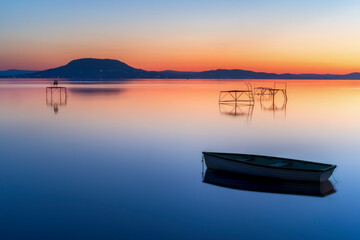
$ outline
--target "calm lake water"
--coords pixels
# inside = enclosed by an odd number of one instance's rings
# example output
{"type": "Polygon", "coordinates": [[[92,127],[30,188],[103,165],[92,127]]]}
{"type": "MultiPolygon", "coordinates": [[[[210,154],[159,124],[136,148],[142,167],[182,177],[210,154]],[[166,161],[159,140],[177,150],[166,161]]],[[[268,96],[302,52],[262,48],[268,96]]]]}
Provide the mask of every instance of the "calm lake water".
{"type": "MultiPolygon", "coordinates": [[[[56,92],[51,95],[46,89],[50,82],[35,80],[3,80],[0,84],[0,239],[357,239],[360,235],[359,221],[360,207],[360,158],[360,81],[287,81],[287,102],[280,93],[272,102],[271,96],[260,100],[255,96],[255,107],[239,107],[235,109],[231,106],[218,106],[219,90],[243,89],[244,81],[213,80],[193,81],[180,80],[67,83],[62,81],[60,85],[67,88],[67,94],[56,92]],[[330,179],[337,191],[333,194],[323,197],[282,194],[248,191],[221,187],[203,182],[202,151],[214,151],[248,153],[287,157],[334,164],[338,166],[330,179]]],[[[272,86],[273,81],[248,81],[254,86],[272,86]]]]}

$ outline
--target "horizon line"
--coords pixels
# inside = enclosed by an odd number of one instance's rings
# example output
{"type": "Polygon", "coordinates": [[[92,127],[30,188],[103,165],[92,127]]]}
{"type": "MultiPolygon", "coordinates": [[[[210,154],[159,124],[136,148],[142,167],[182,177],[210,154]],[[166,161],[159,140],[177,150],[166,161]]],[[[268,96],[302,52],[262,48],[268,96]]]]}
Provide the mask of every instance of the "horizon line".
{"type": "Polygon", "coordinates": [[[221,70],[229,70],[227,71],[236,70],[249,71],[257,73],[277,74],[278,75],[288,74],[297,75],[305,75],[309,74],[320,75],[346,75],[356,73],[360,73],[360,69],[359,71],[348,72],[343,74],[339,73],[318,73],[310,72],[298,73],[284,72],[278,73],[280,72],[274,72],[258,71],[240,68],[219,68],[204,70],[199,71],[177,70],[168,69],[164,70],[149,70],[142,68],[134,67],[121,60],[110,58],[99,58],[89,57],[85,57],[83,58],[79,58],[73,59],[62,65],[41,70],[17,69],[19,68],[0,69],[0,71],[8,71],[12,70],[27,71],[40,72],[48,70],[57,68],[62,66],[66,66],[68,64],[73,61],[86,59],[105,60],[112,60],[121,62],[131,67],[147,71],[156,72],[172,71],[177,72],[201,73],[202,72],[221,70]]]}

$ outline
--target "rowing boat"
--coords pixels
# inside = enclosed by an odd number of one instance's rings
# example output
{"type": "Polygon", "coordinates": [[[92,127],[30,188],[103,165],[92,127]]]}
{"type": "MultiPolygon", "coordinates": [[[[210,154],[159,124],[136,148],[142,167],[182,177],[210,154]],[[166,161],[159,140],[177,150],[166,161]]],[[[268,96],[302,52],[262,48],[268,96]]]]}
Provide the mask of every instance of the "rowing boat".
{"type": "Polygon", "coordinates": [[[299,160],[267,156],[244,154],[226,153],[207,152],[203,152],[203,154],[207,168],[243,174],[281,179],[305,181],[323,182],[329,179],[337,165],[335,165],[299,160]]]}

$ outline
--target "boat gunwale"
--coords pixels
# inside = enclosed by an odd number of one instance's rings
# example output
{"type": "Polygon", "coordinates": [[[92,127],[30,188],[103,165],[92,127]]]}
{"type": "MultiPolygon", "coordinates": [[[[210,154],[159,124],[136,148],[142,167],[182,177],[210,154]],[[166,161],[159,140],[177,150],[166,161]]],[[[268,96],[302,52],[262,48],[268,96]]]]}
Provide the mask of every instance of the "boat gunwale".
{"type": "Polygon", "coordinates": [[[320,163],[302,160],[293,159],[277,157],[262,155],[247,154],[231,153],[211,152],[202,152],[203,155],[208,155],[216,157],[225,159],[226,160],[250,165],[263,167],[268,168],[280,169],[294,171],[316,172],[321,172],[323,173],[331,170],[336,168],[337,166],[332,164],[320,163]],[[223,156],[220,154],[230,155],[251,156],[255,157],[274,158],[278,159],[298,162],[302,162],[320,165],[327,166],[329,167],[322,169],[301,169],[297,168],[281,167],[260,164],[251,162],[243,161],[236,160],[229,157],[223,156]]]}

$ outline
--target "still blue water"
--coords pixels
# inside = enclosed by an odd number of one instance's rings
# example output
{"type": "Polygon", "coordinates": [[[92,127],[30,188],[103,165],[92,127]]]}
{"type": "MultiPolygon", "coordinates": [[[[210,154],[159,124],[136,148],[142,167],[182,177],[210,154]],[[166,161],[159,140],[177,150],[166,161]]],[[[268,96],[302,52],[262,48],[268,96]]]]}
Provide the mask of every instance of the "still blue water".
{"type": "MultiPolygon", "coordinates": [[[[327,81],[288,81],[287,90],[288,100],[284,109],[282,99],[275,109],[269,102],[268,107],[256,101],[253,112],[236,115],[223,114],[218,104],[218,94],[220,90],[228,90],[244,87],[240,81],[194,81],[136,81],[82,84],[61,83],[67,90],[67,98],[54,94],[53,103],[47,98],[45,89],[50,83],[41,81],[23,82],[0,81],[0,239],[316,239],[357,239],[360,235],[358,215],[360,214],[359,173],[360,107],[360,81],[345,82],[327,81]],[[251,153],[295,158],[334,164],[338,166],[331,180],[337,192],[325,197],[320,197],[257,192],[234,189],[203,183],[202,151],[213,151],[251,153]]],[[[272,84],[268,81],[253,81],[253,85],[272,84]]]]}

